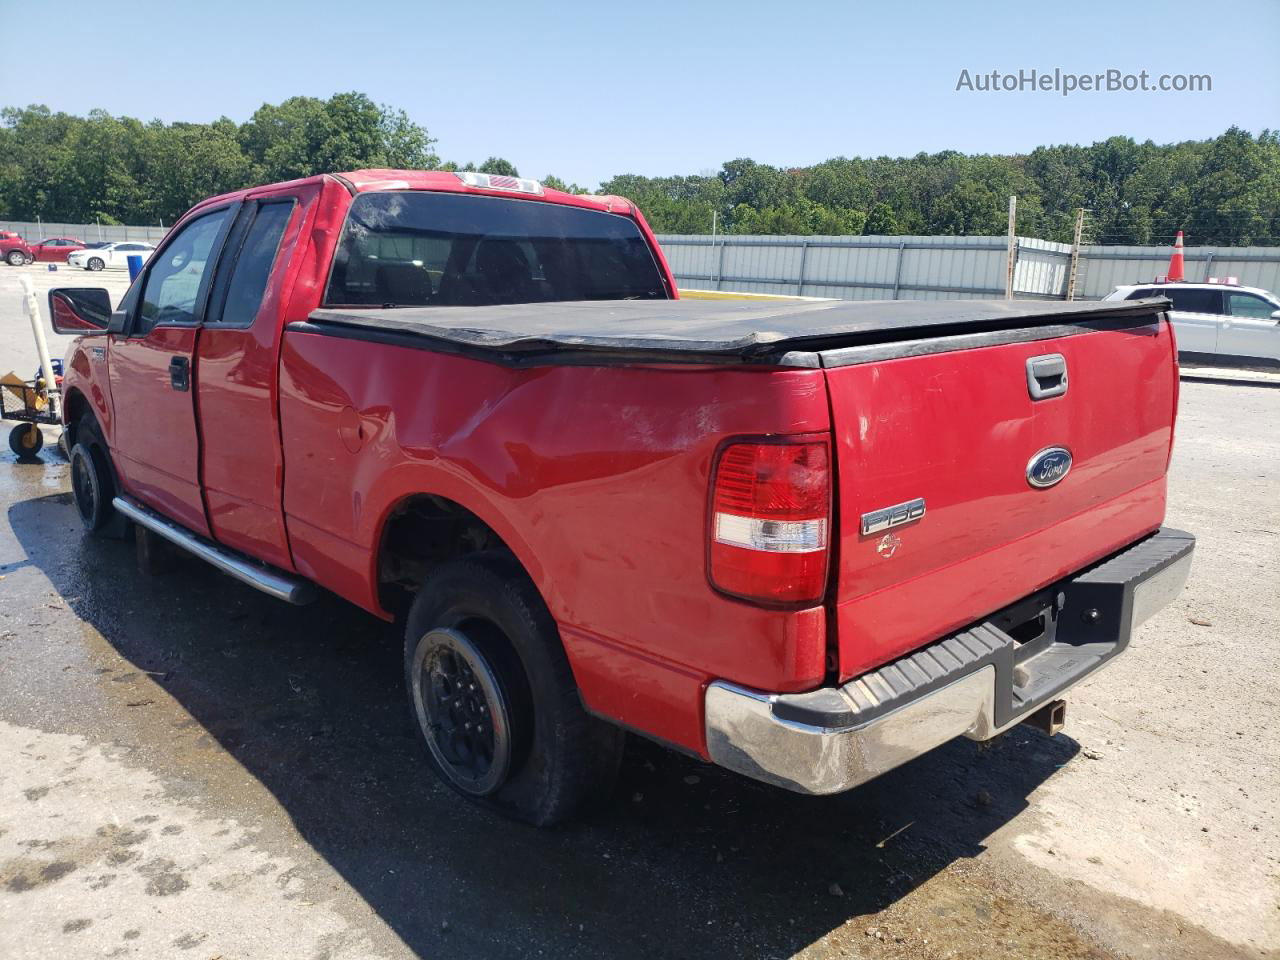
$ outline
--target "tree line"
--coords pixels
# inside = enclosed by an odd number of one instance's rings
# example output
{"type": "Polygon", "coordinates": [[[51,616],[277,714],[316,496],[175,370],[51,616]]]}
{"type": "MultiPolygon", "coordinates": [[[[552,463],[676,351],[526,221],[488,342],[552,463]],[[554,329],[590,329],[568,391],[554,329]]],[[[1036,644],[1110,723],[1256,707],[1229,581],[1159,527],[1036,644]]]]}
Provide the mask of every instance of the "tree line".
{"type": "MultiPolygon", "coordinates": [[[[1213,139],[1166,144],[1115,137],[1086,146],[1046,146],[1018,155],[969,155],[951,151],[907,157],[835,158],[807,167],[778,167],[739,158],[703,174],[661,177],[622,174],[605,181],[598,190],[636,200],[657,233],[671,233],[983,235],[1005,233],[1008,195],[1018,195],[1018,233],[1061,241],[1071,240],[1077,207],[1087,208],[1086,241],[1125,244],[1166,243],[1181,228],[1194,244],[1280,245],[1280,131],[1265,130],[1257,136],[1234,126],[1213,139]]],[[[95,110],[84,118],[36,106],[0,109],[0,219],[117,223],[170,223],[203,197],[246,186],[363,167],[467,170],[518,175],[516,165],[496,155],[478,164],[442,160],[428,131],[401,111],[377,104],[354,91],[324,99],[301,97],[262,106],[243,124],[224,118],[205,124],[148,122],[95,110]]],[[[576,192],[588,191],[548,174],[543,183],[576,192]]]]}

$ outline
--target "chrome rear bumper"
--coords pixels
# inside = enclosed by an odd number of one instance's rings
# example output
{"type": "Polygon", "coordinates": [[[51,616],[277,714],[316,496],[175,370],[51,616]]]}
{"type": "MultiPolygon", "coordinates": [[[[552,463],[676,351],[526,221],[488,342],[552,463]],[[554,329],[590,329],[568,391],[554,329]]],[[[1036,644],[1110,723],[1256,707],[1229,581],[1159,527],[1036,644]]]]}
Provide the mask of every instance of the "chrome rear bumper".
{"type": "Polygon", "coordinates": [[[842,685],[801,694],[767,694],[717,680],[708,687],[705,700],[707,748],[713,762],[756,779],[807,794],[828,794],[850,789],[961,735],[983,741],[1019,722],[1126,649],[1133,628],[1174,599],[1187,581],[1194,547],[1193,535],[1166,528],[1104,561],[1008,609],[1042,610],[1044,637],[1020,644],[1000,627],[1010,621],[1006,612],[842,685]]]}

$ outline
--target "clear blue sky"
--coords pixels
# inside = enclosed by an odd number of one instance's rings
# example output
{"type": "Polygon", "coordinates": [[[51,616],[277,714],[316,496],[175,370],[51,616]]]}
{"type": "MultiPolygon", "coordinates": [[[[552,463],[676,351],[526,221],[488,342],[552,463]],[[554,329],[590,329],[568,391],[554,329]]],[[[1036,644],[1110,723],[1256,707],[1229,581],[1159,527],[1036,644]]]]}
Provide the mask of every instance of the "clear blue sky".
{"type": "Polygon", "coordinates": [[[706,172],[737,156],[784,166],[807,164],[838,155],[909,155],[920,151],[1015,152],[1050,143],[1085,143],[1118,134],[1163,142],[1214,136],[1233,123],[1252,131],[1280,127],[1280,0],[1159,0],[1155,2],[907,0],[888,2],[693,2],[428,2],[164,2],[71,3],[0,0],[0,105],[37,103],[79,114],[96,107],[146,119],[209,121],[223,114],[242,122],[263,102],[355,89],[405,111],[437,137],[440,156],[464,162],[502,154],[531,177],[551,173],[590,187],[614,173],[670,174],[706,172]],[[1056,68],[1077,73],[1104,71],[1210,74],[1212,93],[957,93],[959,74],[1056,68]]]}

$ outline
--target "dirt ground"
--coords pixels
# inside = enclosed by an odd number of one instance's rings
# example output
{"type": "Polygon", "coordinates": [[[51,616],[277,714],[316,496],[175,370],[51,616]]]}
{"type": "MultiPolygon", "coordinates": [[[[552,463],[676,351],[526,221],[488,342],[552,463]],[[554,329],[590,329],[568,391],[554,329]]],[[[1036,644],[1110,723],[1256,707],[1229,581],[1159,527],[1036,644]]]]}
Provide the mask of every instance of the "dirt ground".
{"type": "MultiPolygon", "coordinates": [[[[792,796],[634,740],[612,805],[584,824],[546,833],[511,824],[465,805],[431,780],[401,703],[399,638],[388,628],[331,597],[307,608],[289,608],[192,562],[155,579],[137,573],[131,544],[85,539],[67,494],[67,468],[50,444],[41,463],[0,463],[0,958],[179,957],[201,960],[448,957],[1213,958],[1273,956],[1280,947],[1280,647],[1280,388],[1184,381],[1168,521],[1200,537],[1191,583],[1177,602],[1141,628],[1129,652],[1070,695],[1066,732],[1052,739],[1020,727],[988,746],[958,740],[852,793],[823,799],[792,796]]],[[[35,372],[30,333],[19,310],[16,278],[25,271],[41,285],[99,283],[103,276],[0,267],[0,371],[35,372]]],[[[106,277],[117,298],[124,278],[106,277]]]]}

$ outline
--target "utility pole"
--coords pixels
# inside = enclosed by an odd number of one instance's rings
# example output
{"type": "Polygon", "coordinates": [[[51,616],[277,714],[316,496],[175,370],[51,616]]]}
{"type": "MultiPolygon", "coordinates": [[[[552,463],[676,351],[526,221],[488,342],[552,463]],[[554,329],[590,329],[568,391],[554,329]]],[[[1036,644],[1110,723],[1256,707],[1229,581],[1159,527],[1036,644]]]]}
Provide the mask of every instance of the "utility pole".
{"type": "Polygon", "coordinates": [[[1008,215],[1007,256],[1007,263],[1005,293],[1005,299],[1013,299],[1015,263],[1017,246],[1015,229],[1016,219],[1016,195],[1011,195],[1009,199],[1008,215]]]}
{"type": "Polygon", "coordinates": [[[1082,237],[1085,209],[1082,207],[1077,209],[1072,248],[1066,297],[1067,302],[1074,300],[1077,283],[1080,251],[1082,237]]]}

